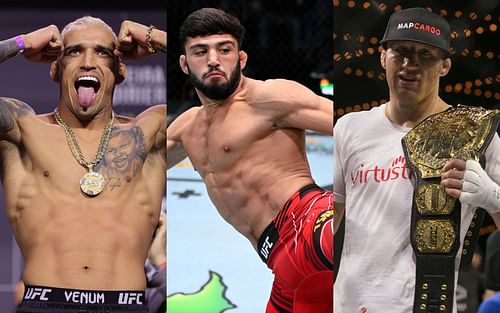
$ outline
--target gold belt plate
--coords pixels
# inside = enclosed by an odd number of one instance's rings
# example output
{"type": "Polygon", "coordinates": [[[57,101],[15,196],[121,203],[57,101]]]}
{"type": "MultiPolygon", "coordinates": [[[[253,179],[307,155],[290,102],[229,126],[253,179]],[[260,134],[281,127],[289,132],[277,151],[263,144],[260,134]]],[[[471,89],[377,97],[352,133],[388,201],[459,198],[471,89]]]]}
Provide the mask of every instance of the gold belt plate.
{"type": "Polygon", "coordinates": [[[446,193],[445,188],[438,184],[427,184],[425,185],[419,185],[416,197],[416,204],[418,210],[421,215],[450,215],[454,208],[456,199],[453,198],[446,193]]]}
{"type": "Polygon", "coordinates": [[[406,135],[405,140],[411,161],[419,170],[423,178],[440,177],[442,168],[447,161],[453,158],[465,160],[472,159],[479,161],[479,151],[486,141],[490,132],[493,122],[493,118],[500,113],[500,110],[488,110],[478,107],[460,106],[432,116],[424,121],[413,129],[406,135]]]}
{"type": "Polygon", "coordinates": [[[453,223],[451,220],[418,220],[416,227],[416,238],[417,250],[421,253],[441,253],[446,254],[451,252],[453,248],[456,236],[453,223]]]}

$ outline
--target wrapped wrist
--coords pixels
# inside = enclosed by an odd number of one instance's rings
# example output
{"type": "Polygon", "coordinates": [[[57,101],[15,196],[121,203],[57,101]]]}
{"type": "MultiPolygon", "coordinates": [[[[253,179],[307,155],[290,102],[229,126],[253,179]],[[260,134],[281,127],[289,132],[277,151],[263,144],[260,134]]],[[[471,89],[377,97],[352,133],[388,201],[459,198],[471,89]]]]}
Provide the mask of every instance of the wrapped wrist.
{"type": "Polygon", "coordinates": [[[500,186],[490,178],[477,161],[469,160],[466,163],[466,168],[462,190],[459,198],[462,203],[469,204],[474,206],[483,208],[491,214],[500,212],[500,186]]]}

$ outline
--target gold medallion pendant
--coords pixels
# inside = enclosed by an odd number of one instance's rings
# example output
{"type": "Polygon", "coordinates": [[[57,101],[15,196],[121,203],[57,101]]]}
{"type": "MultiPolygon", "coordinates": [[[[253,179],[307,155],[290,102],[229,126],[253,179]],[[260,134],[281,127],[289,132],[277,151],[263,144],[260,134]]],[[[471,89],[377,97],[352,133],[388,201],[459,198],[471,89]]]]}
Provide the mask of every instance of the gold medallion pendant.
{"type": "Polygon", "coordinates": [[[63,128],[69,148],[74,157],[80,164],[88,169],[88,172],[83,175],[80,180],[80,187],[83,193],[91,197],[96,196],[103,191],[106,185],[104,177],[99,173],[93,170],[96,165],[101,161],[107,149],[115,116],[114,112],[111,110],[111,118],[104,129],[96,155],[93,161],[86,161],[84,155],[77,141],[72,129],[64,122],[59,113],[59,109],[57,107],[54,111],[54,117],[57,123],[63,128]]]}
{"type": "Polygon", "coordinates": [[[90,171],[83,175],[81,179],[80,180],[80,186],[82,191],[89,196],[95,196],[99,194],[105,187],[105,180],[103,176],[99,173],[98,172],[90,171]]]}

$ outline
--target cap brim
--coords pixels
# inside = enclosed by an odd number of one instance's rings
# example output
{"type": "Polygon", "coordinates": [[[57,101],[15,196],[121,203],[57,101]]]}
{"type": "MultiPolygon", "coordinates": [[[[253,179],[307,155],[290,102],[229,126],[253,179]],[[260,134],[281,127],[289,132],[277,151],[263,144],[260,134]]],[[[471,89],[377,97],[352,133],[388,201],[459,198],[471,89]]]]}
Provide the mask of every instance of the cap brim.
{"type": "Polygon", "coordinates": [[[386,43],[392,41],[409,41],[424,44],[438,49],[444,52],[446,57],[447,57],[450,55],[450,51],[448,51],[438,46],[425,41],[420,40],[412,38],[390,38],[392,39],[381,40],[380,42],[385,49],[386,47],[386,43]]]}

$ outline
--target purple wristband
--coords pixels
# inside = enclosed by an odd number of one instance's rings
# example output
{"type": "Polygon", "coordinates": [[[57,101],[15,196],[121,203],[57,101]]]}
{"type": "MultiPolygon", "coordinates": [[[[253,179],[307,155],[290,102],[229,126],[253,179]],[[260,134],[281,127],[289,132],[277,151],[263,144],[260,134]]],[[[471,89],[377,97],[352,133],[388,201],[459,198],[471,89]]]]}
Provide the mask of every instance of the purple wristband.
{"type": "Polygon", "coordinates": [[[19,49],[19,53],[23,53],[23,52],[25,48],[25,46],[23,38],[21,35],[15,37],[15,40],[17,44],[19,49]]]}

